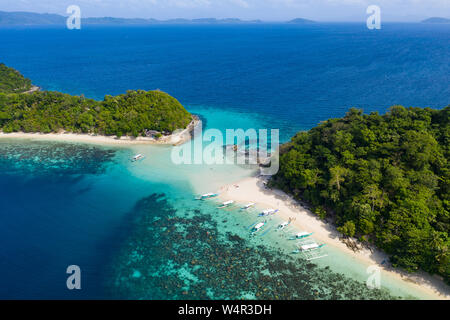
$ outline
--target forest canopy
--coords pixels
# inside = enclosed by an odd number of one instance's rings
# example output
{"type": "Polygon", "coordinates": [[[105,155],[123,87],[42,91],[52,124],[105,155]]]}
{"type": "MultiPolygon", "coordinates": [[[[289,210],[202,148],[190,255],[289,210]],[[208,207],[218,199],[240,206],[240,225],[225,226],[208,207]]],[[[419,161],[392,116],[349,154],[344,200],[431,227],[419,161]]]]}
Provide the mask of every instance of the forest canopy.
{"type": "Polygon", "coordinates": [[[38,133],[66,132],[122,136],[146,136],[149,131],[159,132],[159,134],[169,134],[178,129],[185,129],[192,120],[191,114],[174,98],[168,94],[158,90],[152,91],[137,90],[116,96],[107,95],[102,102],[80,96],[74,96],[58,92],[48,91],[33,91],[31,81],[21,75],[18,71],[0,63],[0,131],[7,133],[15,132],[38,133]]]}
{"type": "Polygon", "coordinates": [[[9,67],[2,63],[0,63],[0,92],[7,93],[19,93],[27,91],[31,89],[32,85],[31,80],[24,77],[21,73],[14,69],[9,67]]]}
{"type": "Polygon", "coordinates": [[[449,165],[450,131],[450,106],[440,110],[393,106],[385,116],[377,113],[365,114],[360,110],[352,109],[342,118],[325,121],[307,132],[299,132],[289,142],[280,148],[280,172],[271,179],[270,185],[278,187],[314,206],[314,211],[322,217],[326,216],[334,221],[340,232],[349,237],[358,237],[361,241],[373,243],[387,252],[393,265],[401,267],[411,272],[422,269],[430,273],[442,275],[446,282],[450,283],[449,229],[450,223],[450,169],[449,165]]]}
{"type": "Polygon", "coordinates": [[[0,93],[0,128],[4,133],[17,132],[36,132],[47,133],[64,131],[76,133],[82,133],[123,136],[144,136],[149,129],[168,134],[177,129],[186,128],[192,119],[191,115],[177,100],[166,93],[159,91],[148,91],[138,90],[115,96],[106,96],[102,102],[80,96],[74,96],[58,92],[46,91],[40,91],[27,94],[10,94],[0,93]]]}

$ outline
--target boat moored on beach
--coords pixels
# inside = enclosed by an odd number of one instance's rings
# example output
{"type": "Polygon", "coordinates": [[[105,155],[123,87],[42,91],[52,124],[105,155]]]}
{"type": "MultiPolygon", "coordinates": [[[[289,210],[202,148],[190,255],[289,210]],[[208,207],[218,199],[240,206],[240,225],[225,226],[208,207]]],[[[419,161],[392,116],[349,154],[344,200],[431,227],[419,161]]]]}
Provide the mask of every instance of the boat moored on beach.
{"type": "Polygon", "coordinates": [[[325,246],[325,244],[320,244],[316,242],[313,240],[307,240],[303,241],[299,241],[297,244],[297,248],[291,253],[309,253],[317,251],[325,246]]]}
{"type": "Polygon", "coordinates": [[[312,235],[314,233],[310,233],[303,231],[297,233],[291,237],[291,240],[299,239],[303,239],[308,237],[312,235]]]}
{"type": "Polygon", "coordinates": [[[131,160],[132,162],[136,162],[136,161],[144,159],[146,157],[142,154],[138,154],[134,156],[133,157],[131,160]]]}
{"type": "Polygon", "coordinates": [[[329,256],[325,253],[323,253],[321,249],[326,245],[324,244],[319,244],[314,241],[310,240],[312,241],[300,241],[297,246],[297,247],[292,253],[294,254],[301,253],[305,259],[309,261],[312,260],[323,258],[329,256]]]}
{"type": "Polygon", "coordinates": [[[204,194],[196,198],[198,200],[203,200],[216,197],[220,194],[217,193],[208,193],[204,194]]]}
{"type": "Polygon", "coordinates": [[[299,245],[299,247],[300,251],[305,252],[316,250],[321,248],[325,246],[325,244],[319,244],[315,242],[310,242],[312,243],[308,243],[299,245]]]}
{"type": "Polygon", "coordinates": [[[240,209],[245,210],[246,210],[254,206],[256,204],[254,203],[249,203],[247,204],[243,207],[240,209]]]}
{"type": "Polygon", "coordinates": [[[278,230],[282,230],[286,228],[288,225],[289,227],[290,222],[289,221],[285,221],[281,223],[278,225],[278,230]]]}
{"type": "Polygon", "coordinates": [[[258,215],[261,216],[267,216],[272,215],[278,212],[280,210],[276,209],[268,209],[263,211],[258,215]]]}
{"type": "Polygon", "coordinates": [[[222,205],[218,207],[219,209],[228,207],[229,206],[233,204],[234,202],[234,200],[228,200],[230,201],[226,201],[222,203],[222,205]]]}
{"type": "Polygon", "coordinates": [[[261,222],[259,223],[258,223],[253,227],[251,231],[252,233],[252,234],[257,232],[267,223],[265,222],[261,222]]]}

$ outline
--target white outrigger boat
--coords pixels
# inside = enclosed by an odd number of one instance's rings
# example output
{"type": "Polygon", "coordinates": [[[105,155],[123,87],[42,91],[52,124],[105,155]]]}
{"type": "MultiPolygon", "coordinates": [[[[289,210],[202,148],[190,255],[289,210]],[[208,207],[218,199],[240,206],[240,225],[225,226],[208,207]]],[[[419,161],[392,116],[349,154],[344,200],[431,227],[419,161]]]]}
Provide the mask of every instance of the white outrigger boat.
{"type": "Polygon", "coordinates": [[[256,204],[254,203],[249,203],[247,204],[243,207],[240,209],[245,210],[246,210],[254,206],[256,204]]]}
{"type": "Polygon", "coordinates": [[[300,232],[294,235],[290,238],[291,240],[302,239],[306,238],[312,235],[314,233],[310,233],[302,231],[303,232],[300,232]]]}
{"type": "Polygon", "coordinates": [[[138,154],[134,156],[133,157],[131,160],[132,162],[136,162],[137,161],[145,158],[146,157],[142,154],[138,154]]]}
{"type": "Polygon", "coordinates": [[[229,206],[233,204],[234,202],[234,200],[228,200],[230,201],[223,202],[222,205],[218,207],[219,209],[228,207],[229,206]]]}
{"type": "Polygon", "coordinates": [[[261,216],[267,216],[272,215],[279,211],[278,209],[268,209],[263,211],[258,215],[261,216]]]}
{"type": "Polygon", "coordinates": [[[321,248],[325,246],[325,244],[319,244],[315,242],[310,242],[312,243],[302,244],[299,247],[300,251],[305,252],[316,250],[321,248]]]}
{"type": "Polygon", "coordinates": [[[326,245],[324,244],[319,244],[314,241],[308,241],[306,242],[299,242],[298,244],[298,248],[293,251],[292,253],[296,254],[297,253],[302,253],[304,256],[308,261],[325,257],[328,255],[326,254],[322,254],[320,249],[324,247],[326,245]]]}
{"type": "Polygon", "coordinates": [[[288,225],[289,227],[290,222],[289,221],[285,221],[281,223],[278,225],[278,230],[282,230],[286,228],[288,225]]]}
{"type": "Polygon", "coordinates": [[[211,198],[216,197],[220,194],[217,193],[208,193],[201,195],[202,196],[195,198],[198,200],[203,200],[211,198]]]}
{"type": "Polygon", "coordinates": [[[252,234],[253,234],[260,230],[266,223],[267,222],[259,222],[261,223],[257,223],[251,230],[252,234]]]}

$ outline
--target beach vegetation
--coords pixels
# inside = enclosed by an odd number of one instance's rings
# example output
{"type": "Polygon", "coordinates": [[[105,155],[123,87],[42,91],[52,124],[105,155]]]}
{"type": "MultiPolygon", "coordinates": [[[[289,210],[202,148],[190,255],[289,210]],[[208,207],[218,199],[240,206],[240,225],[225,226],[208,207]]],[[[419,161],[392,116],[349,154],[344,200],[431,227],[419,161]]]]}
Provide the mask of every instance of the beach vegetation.
{"type": "Polygon", "coordinates": [[[314,212],[319,218],[323,220],[324,219],[326,218],[327,214],[326,209],[321,206],[317,206],[314,210],[314,212]]]}
{"type": "Polygon", "coordinates": [[[324,206],[329,217],[344,236],[355,237],[374,244],[389,254],[392,264],[410,271],[422,270],[443,276],[450,284],[450,240],[449,236],[450,218],[450,106],[439,110],[428,108],[409,108],[394,106],[383,116],[375,112],[366,115],[359,109],[351,109],[343,118],[326,120],[307,132],[300,132],[280,148],[280,170],[271,180],[270,185],[280,188],[315,207],[324,206]]]}
{"type": "Polygon", "coordinates": [[[0,92],[7,93],[20,93],[25,92],[31,89],[32,85],[31,80],[26,78],[18,71],[12,68],[8,67],[4,64],[0,62],[0,92]]]}
{"type": "Polygon", "coordinates": [[[146,136],[147,130],[154,130],[168,135],[177,129],[184,129],[192,120],[190,113],[174,98],[168,94],[161,91],[148,91],[138,90],[115,96],[105,96],[103,102],[79,96],[74,96],[58,92],[48,91],[39,91],[28,94],[0,93],[0,128],[3,132],[50,133],[67,132],[87,134],[96,134],[121,137],[126,136],[146,136]]]}

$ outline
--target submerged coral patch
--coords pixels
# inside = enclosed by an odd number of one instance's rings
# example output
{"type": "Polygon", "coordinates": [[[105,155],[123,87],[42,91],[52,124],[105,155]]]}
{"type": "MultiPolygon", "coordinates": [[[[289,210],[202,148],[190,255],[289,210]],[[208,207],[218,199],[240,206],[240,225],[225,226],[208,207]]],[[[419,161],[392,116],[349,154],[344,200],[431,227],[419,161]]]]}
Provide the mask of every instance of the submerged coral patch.
{"type": "Polygon", "coordinates": [[[48,173],[55,175],[94,174],[99,174],[104,172],[108,163],[112,161],[116,153],[115,150],[98,146],[77,144],[73,143],[66,143],[39,141],[27,141],[22,143],[17,141],[13,143],[6,140],[0,141],[0,166],[3,174],[10,174],[27,172],[34,175],[44,175],[48,173]]]}
{"type": "Polygon", "coordinates": [[[123,246],[111,265],[107,286],[110,293],[114,298],[136,299],[299,299],[394,299],[386,290],[370,290],[364,284],[332,271],[328,268],[320,267],[297,256],[290,255],[270,245],[256,244],[245,237],[245,233],[239,234],[221,222],[221,218],[201,209],[185,209],[181,211],[174,208],[164,194],[153,194],[139,201],[129,216],[134,230],[125,241],[123,246]],[[136,278],[136,269],[140,275],[136,278]]]}

